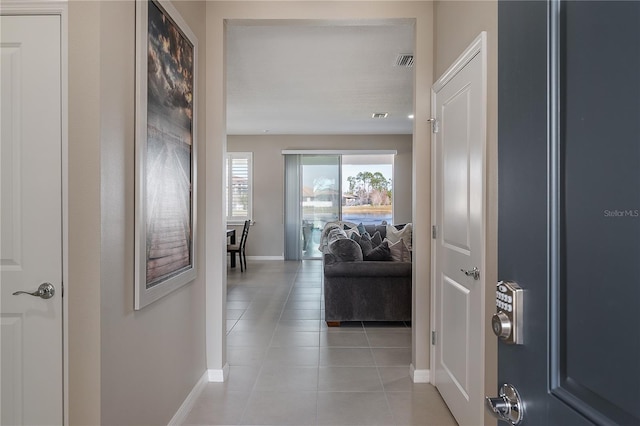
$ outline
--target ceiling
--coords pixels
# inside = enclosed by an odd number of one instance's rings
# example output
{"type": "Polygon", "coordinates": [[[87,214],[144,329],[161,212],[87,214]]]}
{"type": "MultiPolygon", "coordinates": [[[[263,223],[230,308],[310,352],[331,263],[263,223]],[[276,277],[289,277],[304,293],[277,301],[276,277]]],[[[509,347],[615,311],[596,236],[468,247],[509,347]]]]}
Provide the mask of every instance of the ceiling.
{"type": "Polygon", "coordinates": [[[227,27],[227,135],[298,134],[320,135],[325,134],[412,134],[413,123],[409,116],[413,109],[413,67],[396,66],[397,57],[402,54],[413,54],[414,28],[409,20],[388,21],[329,22],[323,21],[235,21],[227,27]],[[372,118],[373,113],[388,113],[387,118],[372,118]]]}

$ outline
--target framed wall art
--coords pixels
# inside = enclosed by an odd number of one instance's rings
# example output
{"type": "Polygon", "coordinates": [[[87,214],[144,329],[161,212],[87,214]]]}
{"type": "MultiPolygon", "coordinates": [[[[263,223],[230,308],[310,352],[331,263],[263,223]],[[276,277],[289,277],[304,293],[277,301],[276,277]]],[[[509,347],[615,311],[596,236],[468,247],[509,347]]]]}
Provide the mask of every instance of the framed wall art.
{"type": "Polygon", "coordinates": [[[140,309],[193,280],[196,275],[196,161],[197,157],[196,128],[196,99],[197,39],[171,3],[161,1],[136,1],[136,114],[135,165],[136,169],[135,220],[135,309],[140,309]]]}

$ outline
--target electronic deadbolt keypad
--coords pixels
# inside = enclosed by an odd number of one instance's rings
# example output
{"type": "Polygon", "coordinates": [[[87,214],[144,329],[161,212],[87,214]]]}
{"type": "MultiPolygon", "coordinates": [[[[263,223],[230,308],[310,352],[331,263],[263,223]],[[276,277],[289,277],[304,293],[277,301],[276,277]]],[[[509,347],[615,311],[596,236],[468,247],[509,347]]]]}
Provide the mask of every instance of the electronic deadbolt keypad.
{"type": "Polygon", "coordinates": [[[511,344],[523,344],[522,333],[522,304],[523,290],[519,285],[514,282],[508,281],[501,281],[497,283],[496,292],[496,313],[492,318],[492,327],[493,331],[504,343],[511,344]]]}

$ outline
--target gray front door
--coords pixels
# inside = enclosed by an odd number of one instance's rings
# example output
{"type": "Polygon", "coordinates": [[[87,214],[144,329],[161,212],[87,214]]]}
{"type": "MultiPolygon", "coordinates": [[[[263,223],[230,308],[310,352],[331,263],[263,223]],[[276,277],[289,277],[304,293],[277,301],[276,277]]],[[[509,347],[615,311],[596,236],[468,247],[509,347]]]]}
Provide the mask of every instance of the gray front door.
{"type": "Polygon", "coordinates": [[[499,383],[513,384],[524,402],[524,425],[640,424],[640,1],[521,1],[504,0],[499,2],[499,279],[516,281],[524,290],[523,345],[499,344],[499,383]]]}

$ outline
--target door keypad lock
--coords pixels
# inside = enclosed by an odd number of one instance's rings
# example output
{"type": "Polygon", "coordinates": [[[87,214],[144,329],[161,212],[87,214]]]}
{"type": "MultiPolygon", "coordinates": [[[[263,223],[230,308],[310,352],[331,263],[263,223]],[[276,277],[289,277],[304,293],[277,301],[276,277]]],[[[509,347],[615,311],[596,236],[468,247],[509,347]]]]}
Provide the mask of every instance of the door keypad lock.
{"type": "Polygon", "coordinates": [[[492,330],[504,343],[511,344],[523,344],[522,331],[523,290],[519,285],[514,282],[508,281],[500,281],[496,287],[496,312],[492,318],[492,330]]]}

